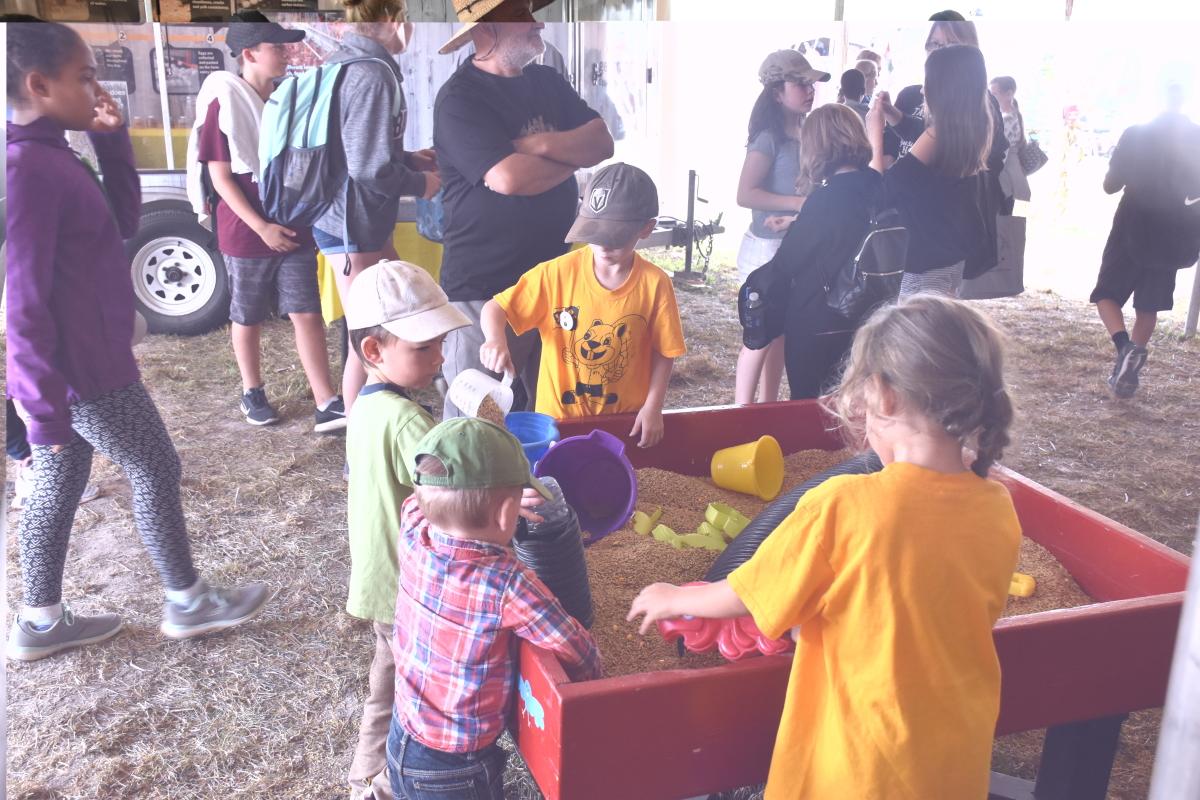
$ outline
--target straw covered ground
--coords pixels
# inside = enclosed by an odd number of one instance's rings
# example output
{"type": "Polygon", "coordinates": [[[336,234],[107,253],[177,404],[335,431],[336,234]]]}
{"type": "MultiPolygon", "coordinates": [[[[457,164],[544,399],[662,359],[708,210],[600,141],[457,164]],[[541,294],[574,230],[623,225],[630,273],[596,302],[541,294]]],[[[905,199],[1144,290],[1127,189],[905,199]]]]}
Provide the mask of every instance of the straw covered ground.
{"type": "MultiPolygon", "coordinates": [[[[342,612],[348,568],[341,438],[311,434],[311,408],[286,321],[266,326],[268,389],[286,418],[272,429],[251,429],[237,414],[238,381],[224,330],[196,338],[152,337],[137,348],[144,376],[185,463],[184,501],[197,562],[214,583],[266,580],[278,594],[261,618],[238,632],[193,642],[166,642],[156,631],[161,612],[159,585],[132,528],[128,487],[111,464],[98,457],[93,474],[104,495],[78,512],[66,574],[65,595],[79,612],[117,611],[129,628],[109,643],[38,662],[8,665],[8,790],[12,798],[310,798],[340,796],[355,738],[372,646],[370,629],[342,612]]],[[[1009,330],[1012,341],[1011,375],[1023,415],[1017,443],[1004,461],[1020,472],[1177,549],[1188,551],[1199,505],[1195,476],[1200,472],[1200,341],[1180,342],[1176,331],[1161,331],[1153,342],[1143,390],[1132,403],[1110,400],[1103,385],[1112,349],[1088,307],[1044,294],[982,304],[1009,330]]],[[[732,399],[732,370],[739,342],[733,290],[722,271],[703,286],[679,292],[690,353],[678,363],[668,398],[669,407],[719,404],[732,399]]],[[[1110,798],[1145,797],[1159,715],[1140,713],[1127,722],[1110,798]]],[[[1000,740],[995,765],[1029,777],[1036,768],[1036,734],[1000,740]]],[[[14,511],[8,515],[7,602],[20,602],[14,511]]],[[[537,796],[514,756],[508,776],[514,798],[537,796]]]]}

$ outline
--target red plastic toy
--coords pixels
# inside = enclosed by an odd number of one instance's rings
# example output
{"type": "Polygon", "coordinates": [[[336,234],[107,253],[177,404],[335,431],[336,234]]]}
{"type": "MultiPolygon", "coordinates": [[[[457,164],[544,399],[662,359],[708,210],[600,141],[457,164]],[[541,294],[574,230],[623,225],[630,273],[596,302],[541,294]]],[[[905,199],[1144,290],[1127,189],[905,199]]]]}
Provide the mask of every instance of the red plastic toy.
{"type": "MultiPolygon", "coordinates": [[[[783,654],[793,650],[795,644],[790,638],[776,639],[767,638],[755,624],[750,615],[725,619],[709,619],[686,616],[678,618],[657,621],[656,625],[664,639],[668,641],[682,638],[683,644],[691,652],[704,652],[717,648],[723,657],[731,662],[750,656],[783,654]]],[[[704,582],[693,582],[684,585],[703,585],[704,582]]]]}

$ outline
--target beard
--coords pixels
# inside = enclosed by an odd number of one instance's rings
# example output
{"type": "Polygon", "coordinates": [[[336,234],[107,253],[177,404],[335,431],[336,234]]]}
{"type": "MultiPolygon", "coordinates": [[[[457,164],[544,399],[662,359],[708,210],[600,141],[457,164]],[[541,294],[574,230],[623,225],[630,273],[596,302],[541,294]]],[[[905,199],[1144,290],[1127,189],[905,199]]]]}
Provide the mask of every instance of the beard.
{"type": "Polygon", "coordinates": [[[545,44],[541,37],[541,30],[531,30],[527,34],[509,39],[503,45],[498,59],[507,67],[516,70],[520,70],[527,66],[541,56],[545,51],[545,44]]]}

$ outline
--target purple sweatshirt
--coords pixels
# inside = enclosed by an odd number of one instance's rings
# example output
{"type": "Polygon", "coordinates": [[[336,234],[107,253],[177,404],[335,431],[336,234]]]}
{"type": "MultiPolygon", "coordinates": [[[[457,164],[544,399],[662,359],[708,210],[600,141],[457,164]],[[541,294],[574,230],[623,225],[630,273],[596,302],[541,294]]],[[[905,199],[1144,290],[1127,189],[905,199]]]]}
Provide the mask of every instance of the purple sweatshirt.
{"type": "Polygon", "coordinates": [[[132,349],[134,299],[130,268],[123,241],[138,229],[141,197],[130,138],[126,128],[112,134],[90,134],[105,182],[108,201],[95,178],[66,143],[64,127],[44,117],[28,125],[7,124],[7,395],[20,403],[31,418],[28,425],[29,441],[41,445],[68,444],[72,437],[70,404],[89,400],[140,380],[132,349]]]}

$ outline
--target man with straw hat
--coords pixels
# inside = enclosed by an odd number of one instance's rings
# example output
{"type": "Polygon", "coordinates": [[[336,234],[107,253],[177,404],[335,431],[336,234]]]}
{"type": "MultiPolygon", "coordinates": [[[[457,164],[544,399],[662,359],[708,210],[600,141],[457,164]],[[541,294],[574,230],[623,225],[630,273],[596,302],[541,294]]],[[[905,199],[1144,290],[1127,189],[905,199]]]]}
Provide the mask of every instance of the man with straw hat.
{"type": "MultiPolygon", "coordinates": [[[[434,108],[434,143],[443,182],[445,225],[441,283],[453,305],[473,321],[471,326],[451,333],[445,341],[443,373],[448,383],[467,368],[482,369],[478,351],[484,342],[479,318],[486,301],[514,284],[531,267],[566,253],[565,237],[575,218],[579,193],[575,170],[597,165],[613,155],[613,139],[603,119],[583,101],[566,80],[552,68],[533,63],[544,51],[543,24],[532,20],[532,12],[546,5],[545,0],[475,0],[455,0],[459,18],[468,24],[440,50],[447,54],[472,41],[476,55],[462,64],[440,90],[434,108]],[[494,13],[524,22],[492,23],[494,13]]],[[[519,338],[509,330],[509,351],[520,380],[514,381],[515,409],[525,408],[536,395],[539,341],[535,330],[519,338]]],[[[452,402],[445,402],[445,418],[461,415],[452,402]]]]}
{"type": "Polygon", "coordinates": [[[533,13],[552,4],[556,0],[454,0],[455,11],[459,21],[465,23],[439,51],[442,55],[458,50],[471,39],[471,31],[479,22],[534,22],[533,13]]]}

